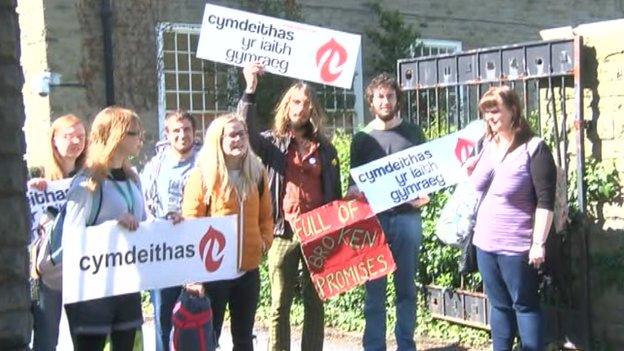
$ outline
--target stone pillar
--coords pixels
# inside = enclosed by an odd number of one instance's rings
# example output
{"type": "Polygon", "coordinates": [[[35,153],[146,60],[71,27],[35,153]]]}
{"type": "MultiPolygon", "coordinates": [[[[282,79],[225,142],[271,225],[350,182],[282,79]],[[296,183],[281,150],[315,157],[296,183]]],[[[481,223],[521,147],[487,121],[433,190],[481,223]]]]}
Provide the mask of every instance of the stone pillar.
{"type": "Polygon", "coordinates": [[[0,345],[2,350],[27,350],[31,331],[30,298],[28,280],[28,256],[27,251],[29,219],[25,194],[26,168],[23,158],[25,151],[24,134],[22,130],[25,118],[22,94],[23,76],[20,64],[20,40],[15,0],[2,0],[0,4],[0,126],[0,170],[0,243],[0,345]]]}

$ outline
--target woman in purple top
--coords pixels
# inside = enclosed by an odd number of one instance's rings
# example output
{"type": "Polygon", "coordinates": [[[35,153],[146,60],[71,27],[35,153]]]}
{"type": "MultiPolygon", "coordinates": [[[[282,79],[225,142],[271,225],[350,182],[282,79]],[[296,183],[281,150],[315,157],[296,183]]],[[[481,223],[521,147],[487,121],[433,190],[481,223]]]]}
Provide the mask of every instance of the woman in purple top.
{"type": "Polygon", "coordinates": [[[552,223],[556,180],[556,169],[552,155],[546,144],[540,140],[537,148],[529,148],[528,143],[534,135],[522,113],[522,108],[515,92],[507,86],[491,87],[482,97],[479,103],[479,109],[487,123],[486,144],[482,153],[467,162],[467,169],[478,191],[485,192],[477,217],[473,241],[477,249],[477,262],[491,307],[491,326],[494,351],[511,350],[515,336],[519,333],[523,350],[544,350],[543,325],[541,317],[537,270],[545,259],[545,243],[552,223]]]}

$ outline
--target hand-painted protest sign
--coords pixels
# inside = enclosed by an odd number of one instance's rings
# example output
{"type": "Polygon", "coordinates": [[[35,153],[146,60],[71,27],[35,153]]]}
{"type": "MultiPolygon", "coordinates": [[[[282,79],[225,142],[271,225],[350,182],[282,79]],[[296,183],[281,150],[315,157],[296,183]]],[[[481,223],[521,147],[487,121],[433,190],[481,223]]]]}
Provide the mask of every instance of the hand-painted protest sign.
{"type": "Polygon", "coordinates": [[[375,213],[379,213],[401,204],[415,199],[421,196],[455,184],[464,176],[461,171],[461,166],[474,150],[479,139],[483,137],[485,130],[485,125],[483,121],[479,120],[471,123],[462,130],[420,145],[412,147],[366,164],[352,169],[351,175],[360,191],[364,192],[369,203],[375,213]]]}
{"type": "Polygon", "coordinates": [[[347,200],[338,200],[301,215],[292,225],[293,230],[300,240],[305,261],[310,272],[312,281],[321,299],[326,300],[360,285],[369,280],[384,276],[394,271],[396,266],[379,222],[369,206],[362,198],[347,200]]]}
{"type": "Polygon", "coordinates": [[[236,228],[236,216],[228,216],[186,220],[175,225],[168,221],[158,220],[143,222],[135,232],[128,231],[119,226],[116,221],[109,221],[97,226],[87,227],[86,231],[79,233],[63,233],[63,302],[69,303],[146,290],[181,285],[185,283],[233,279],[240,275],[238,268],[238,245],[239,239],[236,228]]]}
{"type": "Polygon", "coordinates": [[[40,191],[34,188],[29,188],[27,194],[27,199],[30,206],[31,214],[31,243],[36,235],[36,230],[42,215],[49,206],[58,209],[67,201],[67,193],[72,179],[62,179],[64,180],[50,181],[47,182],[47,187],[45,191],[40,191]]]}
{"type": "Polygon", "coordinates": [[[244,66],[250,62],[261,62],[268,72],[289,77],[351,89],[361,38],[357,35],[251,13],[208,4],[205,9],[197,51],[197,57],[209,60],[237,66],[244,66]]]}

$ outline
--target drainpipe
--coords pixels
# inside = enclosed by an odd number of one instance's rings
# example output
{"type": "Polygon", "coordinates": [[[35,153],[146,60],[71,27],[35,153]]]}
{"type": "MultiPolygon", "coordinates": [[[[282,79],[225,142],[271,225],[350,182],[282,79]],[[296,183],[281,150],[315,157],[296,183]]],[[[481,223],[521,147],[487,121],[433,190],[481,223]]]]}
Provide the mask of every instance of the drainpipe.
{"type": "Polygon", "coordinates": [[[106,106],[110,106],[115,104],[114,79],[113,52],[112,29],[112,13],[111,0],[101,0],[100,7],[100,13],[102,25],[103,39],[104,69],[105,77],[106,101],[106,106]]]}

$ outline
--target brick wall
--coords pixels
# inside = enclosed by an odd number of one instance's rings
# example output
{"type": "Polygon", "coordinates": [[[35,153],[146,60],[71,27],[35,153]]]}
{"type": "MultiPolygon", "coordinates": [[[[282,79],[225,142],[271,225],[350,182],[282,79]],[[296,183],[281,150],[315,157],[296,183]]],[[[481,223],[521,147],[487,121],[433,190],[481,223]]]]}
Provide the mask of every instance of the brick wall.
{"type": "Polygon", "coordinates": [[[0,123],[3,127],[0,131],[0,166],[3,170],[0,175],[0,345],[3,350],[23,350],[27,348],[31,329],[30,302],[27,277],[28,271],[28,256],[26,250],[28,234],[28,213],[25,195],[26,168],[23,159],[25,151],[24,135],[21,131],[25,119],[23,107],[22,94],[23,77],[19,62],[20,56],[20,48],[18,20],[15,10],[16,0],[0,1],[0,123]]]}

